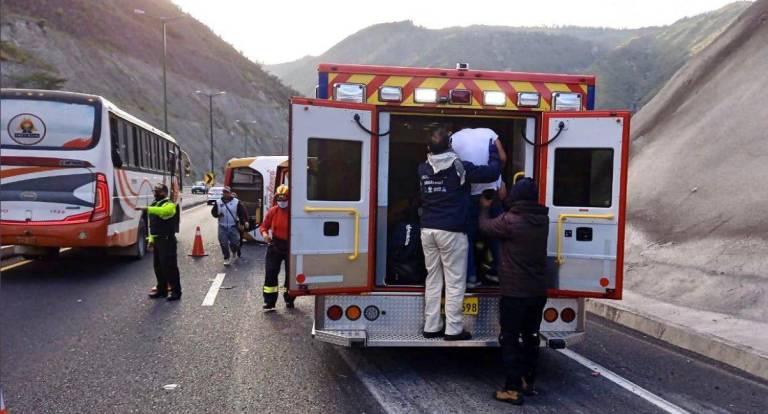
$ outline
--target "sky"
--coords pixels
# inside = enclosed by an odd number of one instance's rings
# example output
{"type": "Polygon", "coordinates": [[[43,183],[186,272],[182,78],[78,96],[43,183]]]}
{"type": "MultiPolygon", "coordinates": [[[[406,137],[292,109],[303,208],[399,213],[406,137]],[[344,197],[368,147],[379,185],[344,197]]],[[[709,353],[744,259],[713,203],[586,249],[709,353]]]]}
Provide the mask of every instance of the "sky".
{"type": "Polygon", "coordinates": [[[251,59],[261,63],[270,64],[294,60],[307,55],[319,55],[346,37],[372,24],[407,20],[411,20],[417,25],[433,29],[469,25],[542,26],[564,25],[633,28],[670,24],[679,19],[717,9],[734,0],[486,0],[482,1],[420,0],[358,0],[354,1],[342,0],[310,1],[280,0],[171,0],[185,11],[201,21],[251,59]]]}

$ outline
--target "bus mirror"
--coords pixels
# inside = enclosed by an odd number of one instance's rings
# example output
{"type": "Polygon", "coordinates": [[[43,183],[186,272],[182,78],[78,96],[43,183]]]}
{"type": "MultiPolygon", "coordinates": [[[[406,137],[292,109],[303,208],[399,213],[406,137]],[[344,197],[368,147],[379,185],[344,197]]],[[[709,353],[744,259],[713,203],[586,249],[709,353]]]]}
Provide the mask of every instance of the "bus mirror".
{"type": "Polygon", "coordinates": [[[184,172],[186,177],[189,177],[191,174],[191,169],[190,164],[188,160],[187,159],[184,165],[184,172]]]}

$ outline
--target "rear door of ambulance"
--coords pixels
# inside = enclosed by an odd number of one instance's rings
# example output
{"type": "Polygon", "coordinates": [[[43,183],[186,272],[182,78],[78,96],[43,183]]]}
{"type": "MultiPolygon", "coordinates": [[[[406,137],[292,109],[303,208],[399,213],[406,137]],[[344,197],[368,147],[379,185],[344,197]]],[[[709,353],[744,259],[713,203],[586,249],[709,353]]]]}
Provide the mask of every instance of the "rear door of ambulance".
{"type": "Polygon", "coordinates": [[[372,290],[371,270],[374,258],[369,237],[372,233],[372,197],[375,193],[375,143],[369,131],[378,129],[374,105],[348,103],[300,98],[293,98],[290,109],[290,257],[289,290],[295,295],[341,293],[358,293],[372,290]]]}
{"type": "Polygon", "coordinates": [[[543,118],[542,143],[549,142],[540,153],[539,164],[540,190],[540,199],[549,208],[550,226],[548,249],[550,264],[548,271],[552,281],[550,296],[581,297],[621,299],[622,286],[627,169],[629,142],[629,112],[546,112],[543,118]]]}

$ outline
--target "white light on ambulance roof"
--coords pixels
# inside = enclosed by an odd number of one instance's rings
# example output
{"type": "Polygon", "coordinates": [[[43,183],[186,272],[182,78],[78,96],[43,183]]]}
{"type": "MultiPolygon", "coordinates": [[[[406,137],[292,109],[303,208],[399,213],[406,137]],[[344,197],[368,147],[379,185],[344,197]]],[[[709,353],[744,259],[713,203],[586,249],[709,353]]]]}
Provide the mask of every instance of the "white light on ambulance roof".
{"type": "Polygon", "coordinates": [[[483,97],[484,105],[497,106],[504,106],[506,103],[506,94],[502,91],[483,91],[483,97]]]}
{"type": "Polygon", "coordinates": [[[402,88],[394,86],[383,86],[379,88],[379,94],[378,99],[382,102],[402,102],[402,88]]]}
{"type": "Polygon", "coordinates": [[[416,88],[414,92],[414,101],[417,103],[437,103],[437,89],[431,88],[416,88]]]}
{"type": "Polygon", "coordinates": [[[517,99],[517,107],[539,107],[540,103],[540,94],[536,92],[519,92],[517,99]]]}
{"type": "Polygon", "coordinates": [[[553,109],[556,111],[580,111],[582,102],[581,101],[581,93],[571,93],[557,92],[553,94],[553,109]]]}
{"type": "Polygon", "coordinates": [[[365,85],[353,83],[338,83],[334,85],[334,100],[339,101],[348,102],[363,103],[365,99],[365,85]]]}

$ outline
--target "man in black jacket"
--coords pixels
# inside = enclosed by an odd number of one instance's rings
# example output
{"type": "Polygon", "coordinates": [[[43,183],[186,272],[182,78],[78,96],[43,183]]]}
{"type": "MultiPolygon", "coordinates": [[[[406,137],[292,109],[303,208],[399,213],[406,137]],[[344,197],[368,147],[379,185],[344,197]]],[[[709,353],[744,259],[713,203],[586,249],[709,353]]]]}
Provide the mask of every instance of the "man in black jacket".
{"type": "Polygon", "coordinates": [[[547,256],[547,243],[549,228],[548,208],[538,203],[538,191],[532,179],[526,177],[518,180],[509,193],[506,203],[510,210],[495,218],[489,218],[489,210],[492,200],[481,198],[480,231],[487,235],[501,239],[500,263],[498,271],[501,295],[500,302],[500,316],[502,356],[506,377],[505,389],[495,392],[496,399],[519,405],[523,403],[523,395],[537,395],[534,386],[539,349],[539,331],[543,309],[547,301],[545,272],[547,256]]]}
{"type": "Polygon", "coordinates": [[[224,259],[223,264],[228,267],[231,263],[230,258],[230,251],[236,260],[241,254],[240,250],[241,246],[242,233],[248,220],[245,208],[238,199],[233,197],[229,186],[224,186],[221,199],[216,201],[211,211],[211,215],[219,220],[218,238],[224,259]]]}
{"type": "Polygon", "coordinates": [[[425,290],[425,324],[423,334],[427,339],[443,336],[445,340],[471,340],[471,334],[463,329],[463,302],[466,285],[468,242],[466,233],[470,198],[470,183],[492,182],[498,178],[500,171],[499,152],[493,143],[489,143],[489,161],[487,167],[460,160],[450,145],[450,132],[444,127],[434,132],[428,145],[427,160],[418,166],[422,204],[421,227],[421,237],[427,271],[425,290]],[[441,320],[440,307],[443,285],[445,283],[445,326],[441,320]]]}

